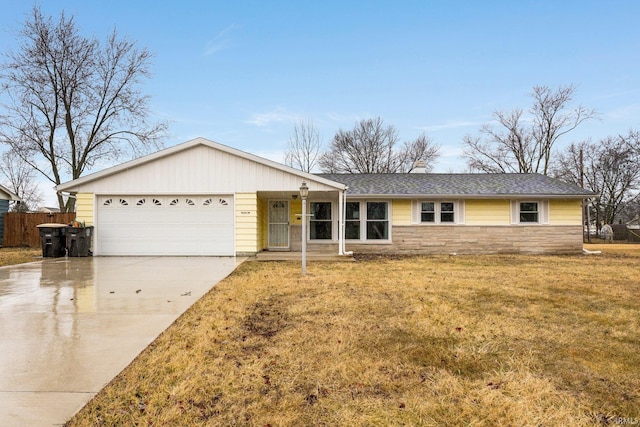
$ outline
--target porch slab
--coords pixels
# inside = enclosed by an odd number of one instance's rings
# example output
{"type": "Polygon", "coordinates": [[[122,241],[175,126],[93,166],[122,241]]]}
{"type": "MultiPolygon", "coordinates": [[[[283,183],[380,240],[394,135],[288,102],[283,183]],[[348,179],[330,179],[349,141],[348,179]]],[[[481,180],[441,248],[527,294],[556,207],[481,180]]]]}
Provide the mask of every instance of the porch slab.
{"type": "MultiPolygon", "coordinates": [[[[301,263],[302,256],[301,252],[271,251],[264,251],[256,254],[255,259],[257,261],[300,261],[301,263]]],[[[338,255],[334,253],[321,253],[313,252],[311,253],[307,252],[307,262],[320,261],[343,262],[355,262],[353,256],[349,255],[338,255]]]]}

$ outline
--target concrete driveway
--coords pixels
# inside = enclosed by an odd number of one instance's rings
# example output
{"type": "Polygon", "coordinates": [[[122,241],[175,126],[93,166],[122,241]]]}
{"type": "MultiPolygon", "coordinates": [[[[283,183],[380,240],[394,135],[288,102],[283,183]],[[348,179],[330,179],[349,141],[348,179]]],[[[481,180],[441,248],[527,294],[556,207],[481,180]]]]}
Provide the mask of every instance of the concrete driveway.
{"type": "Polygon", "coordinates": [[[203,257],[92,257],[48,259],[40,262],[0,268],[0,426],[43,426],[62,425],[138,355],[149,344],[179,316],[218,282],[232,272],[243,259],[203,257]]]}

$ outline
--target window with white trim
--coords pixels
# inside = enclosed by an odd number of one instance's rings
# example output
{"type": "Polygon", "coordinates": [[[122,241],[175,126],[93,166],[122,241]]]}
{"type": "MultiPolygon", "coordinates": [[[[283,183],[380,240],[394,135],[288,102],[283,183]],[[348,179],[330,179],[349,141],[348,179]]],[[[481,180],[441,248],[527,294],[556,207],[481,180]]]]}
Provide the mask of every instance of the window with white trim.
{"type": "Polygon", "coordinates": [[[388,202],[366,202],[366,208],[367,212],[366,221],[366,236],[367,240],[389,240],[389,227],[388,202]]]}
{"type": "Polygon", "coordinates": [[[424,223],[435,223],[435,217],[436,219],[435,210],[435,202],[421,202],[420,221],[424,223]]]}
{"type": "Polygon", "coordinates": [[[455,217],[454,202],[440,202],[440,223],[455,223],[455,217]]]}
{"type": "Polygon", "coordinates": [[[519,202],[519,223],[536,223],[540,222],[539,219],[539,206],[538,202],[519,202]]]}
{"type": "Polygon", "coordinates": [[[361,225],[360,216],[360,202],[346,202],[346,212],[345,235],[345,239],[356,240],[360,240],[360,229],[361,225]]]}
{"type": "Polygon", "coordinates": [[[390,240],[390,202],[384,201],[351,201],[346,203],[344,235],[346,240],[373,241],[390,240]]]}
{"type": "Polygon", "coordinates": [[[511,224],[517,224],[528,225],[545,224],[549,223],[549,200],[537,200],[511,200],[511,224]]]}
{"type": "Polygon", "coordinates": [[[417,204],[419,210],[417,220],[419,223],[426,224],[453,224],[457,222],[456,213],[459,203],[451,201],[418,201],[417,204]]]}
{"type": "Polygon", "coordinates": [[[328,240],[332,239],[332,202],[311,202],[310,205],[309,232],[309,238],[312,240],[328,240]]]}

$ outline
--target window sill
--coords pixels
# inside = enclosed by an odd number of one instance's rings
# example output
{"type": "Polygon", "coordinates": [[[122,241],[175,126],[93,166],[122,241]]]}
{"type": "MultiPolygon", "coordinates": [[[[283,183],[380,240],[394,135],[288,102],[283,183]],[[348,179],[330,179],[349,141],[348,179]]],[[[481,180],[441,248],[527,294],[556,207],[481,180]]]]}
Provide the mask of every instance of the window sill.
{"type": "Polygon", "coordinates": [[[390,244],[394,243],[392,241],[387,239],[388,240],[345,240],[345,244],[362,244],[366,245],[379,244],[390,244]]]}
{"type": "Polygon", "coordinates": [[[429,227],[438,226],[447,226],[460,225],[464,225],[464,223],[448,222],[444,222],[446,223],[414,223],[411,225],[425,226],[429,227]]]}

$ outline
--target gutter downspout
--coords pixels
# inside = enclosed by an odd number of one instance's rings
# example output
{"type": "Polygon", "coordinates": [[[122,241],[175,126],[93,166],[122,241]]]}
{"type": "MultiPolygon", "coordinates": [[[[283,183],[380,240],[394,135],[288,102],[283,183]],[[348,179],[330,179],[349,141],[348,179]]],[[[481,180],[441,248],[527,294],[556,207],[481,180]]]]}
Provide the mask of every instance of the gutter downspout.
{"type": "Polygon", "coordinates": [[[338,203],[339,211],[339,217],[338,230],[339,234],[338,249],[338,254],[339,256],[343,255],[344,245],[344,226],[343,219],[345,210],[343,204],[346,199],[344,196],[344,189],[338,193],[339,199],[338,203]]]}
{"type": "Polygon", "coordinates": [[[346,192],[348,191],[348,187],[345,186],[345,189],[340,193],[343,200],[342,199],[343,206],[341,203],[340,227],[341,231],[340,238],[340,255],[352,256],[354,252],[350,251],[346,251],[346,244],[344,236],[344,232],[346,225],[346,202],[347,204],[346,192]]]}

